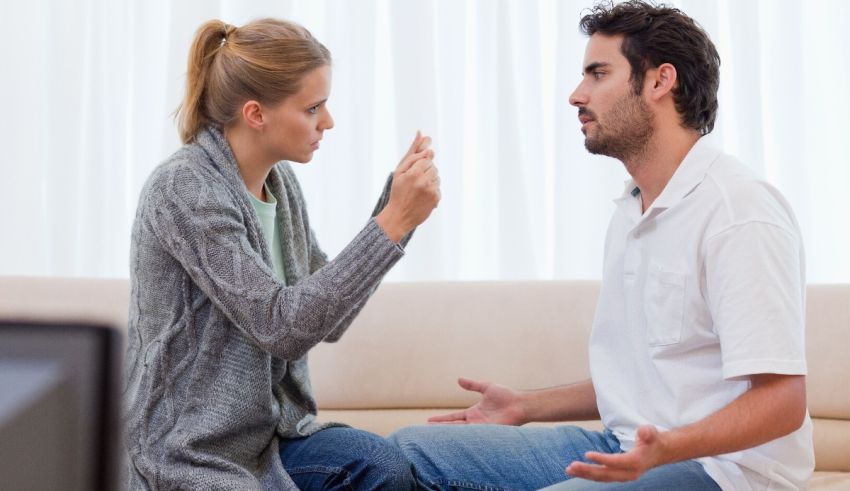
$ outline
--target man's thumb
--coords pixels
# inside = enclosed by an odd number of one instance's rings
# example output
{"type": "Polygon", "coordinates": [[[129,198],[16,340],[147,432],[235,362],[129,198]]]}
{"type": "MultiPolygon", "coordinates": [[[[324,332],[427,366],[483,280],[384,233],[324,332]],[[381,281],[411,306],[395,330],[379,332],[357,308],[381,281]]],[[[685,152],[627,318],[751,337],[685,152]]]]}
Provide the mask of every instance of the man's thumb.
{"type": "Polygon", "coordinates": [[[658,431],[654,426],[648,425],[644,425],[639,427],[637,432],[638,440],[644,443],[648,444],[654,442],[657,436],[658,431]]]}

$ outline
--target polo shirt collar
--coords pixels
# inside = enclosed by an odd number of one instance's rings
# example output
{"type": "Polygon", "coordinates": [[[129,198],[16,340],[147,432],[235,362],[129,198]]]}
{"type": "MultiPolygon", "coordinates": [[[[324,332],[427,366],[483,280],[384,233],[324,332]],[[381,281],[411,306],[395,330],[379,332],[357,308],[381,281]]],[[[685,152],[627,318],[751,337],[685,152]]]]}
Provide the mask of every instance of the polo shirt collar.
{"type": "MultiPolygon", "coordinates": [[[[704,139],[700,138],[689,151],[649,210],[663,210],[674,206],[678,203],[699,185],[704,179],[711,165],[722,152],[710,146],[704,139]]],[[[621,196],[614,202],[619,204],[630,201],[639,201],[639,190],[636,183],[632,178],[625,182],[625,187],[621,196]]]]}

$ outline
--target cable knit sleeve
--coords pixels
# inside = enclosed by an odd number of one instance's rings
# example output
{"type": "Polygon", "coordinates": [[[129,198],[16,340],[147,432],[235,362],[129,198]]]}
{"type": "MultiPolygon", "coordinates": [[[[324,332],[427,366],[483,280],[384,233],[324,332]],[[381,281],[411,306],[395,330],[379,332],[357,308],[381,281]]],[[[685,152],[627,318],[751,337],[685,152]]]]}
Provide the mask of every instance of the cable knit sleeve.
{"type": "MultiPolygon", "coordinates": [[[[361,301],[352,306],[352,308],[324,340],[327,342],[334,342],[338,341],[368,301],[368,298],[372,295],[379,285],[377,283],[361,301]]],[[[372,217],[376,216],[381,212],[388,202],[393,178],[391,173],[386,182],[381,195],[372,213],[372,217]]],[[[405,247],[413,235],[413,230],[401,239],[400,246],[405,247]]],[[[311,232],[311,240],[315,243],[311,232]]]]}
{"type": "Polygon", "coordinates": [[[249,242],[245,215],[232,191],[204,169],[187,162],[174,162],[158,169],[145,186],[141,202],[143,217],[163,248],[180,263],[191,279],[231,321],[239,329],[259,346],[276,357],[291,360],[298,359],[345,321],[350,322],[352,312],[359,309],[386,273],[403,255],[402,249],[391,241],[372,218],[332,262],[327,260],[310,233],[311,261],[318,268],[295,286],[286,286],[278,280],[249,242]]]}

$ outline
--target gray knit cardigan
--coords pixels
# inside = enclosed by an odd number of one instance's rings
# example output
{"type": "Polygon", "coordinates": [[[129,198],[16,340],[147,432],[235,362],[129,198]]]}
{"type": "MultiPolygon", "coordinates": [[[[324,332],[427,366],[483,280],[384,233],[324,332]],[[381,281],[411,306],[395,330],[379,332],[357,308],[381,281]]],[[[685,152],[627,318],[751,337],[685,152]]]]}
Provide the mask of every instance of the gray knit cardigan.
{"type": "MultiPolygon", "coordinates": [[[[286,282],[275,277],[266,240],[233,156],[223,134],[214,127],[201,130],[195,142],[184,146],[153,172],[142,191],[132,232],[131,259],[131,292],[124,406],[129,489],[296,489],[279,459],[279,439],[307,436],[328,425],[315,422],[316,404],[311,393],[306,354],[318,342],[338,340],[386,273],[403,254],[372,219],[334,260],[328,261],[310,229],[301,190],[288,163],[278,163],[266,181],[277,200],[277,219],[281,234],[286,282]]],[[[387,202],[389,181],[375,213],[387,202]]]]}

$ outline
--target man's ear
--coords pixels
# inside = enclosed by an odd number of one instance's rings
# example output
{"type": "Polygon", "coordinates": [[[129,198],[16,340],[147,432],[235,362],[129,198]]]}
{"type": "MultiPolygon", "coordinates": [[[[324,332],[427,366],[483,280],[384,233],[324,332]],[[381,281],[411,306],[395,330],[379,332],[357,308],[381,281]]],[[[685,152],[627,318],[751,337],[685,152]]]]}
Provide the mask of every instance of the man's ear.
{"type": "Polygon", "coordinates": [[[652,99],[657,101],[673,91],[677,85],[677,72],[675,66],[669,63],[664,63],[655,68],[647,71],[647,75],[649,88],[649,94],[652,99]]]}
{"type": "Polygon", "coordinates": [[[246,124],[253,129],[260,129],[264,126],[265,120],[262,106],[256,100],[249,100],[242,105],[242,116],[246,124]]]}

